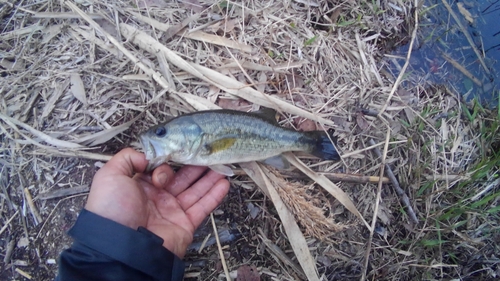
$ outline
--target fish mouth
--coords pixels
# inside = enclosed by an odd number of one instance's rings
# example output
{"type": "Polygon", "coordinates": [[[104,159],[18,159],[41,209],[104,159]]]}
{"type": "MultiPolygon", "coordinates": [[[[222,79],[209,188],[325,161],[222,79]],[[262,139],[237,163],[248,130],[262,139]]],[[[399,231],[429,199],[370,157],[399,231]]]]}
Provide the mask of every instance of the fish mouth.
{"type": "Polygon", "coordinates": [[[155,158],[156,158],[156,151],[152,143],[146,137],[142,136],[139,139],[147,160],[151,160],[155,158]]]}
{"type": "Polygon", "coordinates": [[[151,172],[155,169],[162,164],[167,162],[170,158],[170,155],[163,155],[165,156],[157,155],[162,152],[156,150],[154,145],[154,141],[152,141],[143,136],[141,137],[140,138],[140,142],[143,148],[146,158],[147,161],[148,159],[148,164],[145,170],[147,173],[151,172]]]}

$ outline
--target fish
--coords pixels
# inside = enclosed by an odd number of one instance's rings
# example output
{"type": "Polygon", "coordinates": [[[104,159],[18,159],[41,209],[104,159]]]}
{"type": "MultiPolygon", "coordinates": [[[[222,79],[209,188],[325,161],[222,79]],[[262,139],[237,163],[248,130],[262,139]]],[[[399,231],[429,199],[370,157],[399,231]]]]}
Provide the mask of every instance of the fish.
{"type": "Polygon", "coordinates": [[[280,162],[282,153],[290,151],[300,151],[308,153],[324,160],[340,161],[340,156],[328,134],[323,131],[315,131],[301,132],[288,128],[280,126],[276,119],[276,112],[272,109],[265,108],[254,112],[246,112],[224,109],[199,111],[178,116],[162,124],[157,125],[139,134],[139,140],[149,164],[149,170],[169,161],[187,165],[207,166],[213,170],[225,175],[233,175],[232,169],[224,165],[244,162],[257,161],[264,161],[265,163],[280,162]]]}

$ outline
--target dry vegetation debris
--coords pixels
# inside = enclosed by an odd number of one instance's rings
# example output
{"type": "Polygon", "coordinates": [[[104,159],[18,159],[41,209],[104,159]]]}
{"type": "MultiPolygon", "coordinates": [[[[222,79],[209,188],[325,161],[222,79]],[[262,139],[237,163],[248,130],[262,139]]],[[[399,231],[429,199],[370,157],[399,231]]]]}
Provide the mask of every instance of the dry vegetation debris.
{"type": "MultiPolygon", "coordinates": [[[[218,231],[232,233],[221,249],[231,274],[249,271],[240,265],[253,265],[265,280],[348,280],[361,278],[395,280],[454,278],[471,276],[492,277],[499,268],[485,269],[497,260],[498,243],[486,241],[479,231],[492,231],[498,227],[494,211],[487,217],[468,212],[458,213],[460,196],[480,189],[479,196],[470,202],[480,202],[495,191],[495,165],[486,170],[488,163],[475,165],[491,153],[495,130],[484,132],[487,111],[473,109],[469,119],[463,117],[461,100],[449,89],[428,87],[402,75],[405,85],[397,88],[396,78],[387,71],[383,58],[388,46],[407,39],[407,31],[414,28],[415,1],[387,0],[316,1],[312,0],[264,1],[141,0],[131,1],[81,0],[76,1],[29,0],[9,2],[0,0],[0,134],[1,238],[0,251],[3,256],[2,279],[29,278],[46,281],[54,277],[58,253],[71,242],[62,234],[70,227],[83,203],[93,173],[110,155],[135,142],[137,133],[172,116],[192,111],[216,107],[250,110],[264,106],[278,109],[282,125],[299,129],[334,129],[343,158],[340,163],[320,162],[307,156],[286,155],[307,177],[286,178],[254,163],[241,168],[246,172],[231,180],[233,187],[227,199],[214,216],[218,231]],[[387,185],[368,183],[340,183],[340,188],[327,179],[329,174],[342,173],[384,177],[381,164],[389,164],[420,220],[413,225],[396,191],[387,185]],[[489,177],[486,184],[465,185],[479,170],[489,177]],[[375,146],[384,151],[381,158],[370,152],[375,146]]],[[[216,246],[202,246],[188,255],[187,277],[202,280],[222,279],[224,272],[216,246]]],[[[209,221],[198,233],[203,245],[212,233],[209,221]]],[[[496,198],[478,206],[495,207],[496,198]]]]}

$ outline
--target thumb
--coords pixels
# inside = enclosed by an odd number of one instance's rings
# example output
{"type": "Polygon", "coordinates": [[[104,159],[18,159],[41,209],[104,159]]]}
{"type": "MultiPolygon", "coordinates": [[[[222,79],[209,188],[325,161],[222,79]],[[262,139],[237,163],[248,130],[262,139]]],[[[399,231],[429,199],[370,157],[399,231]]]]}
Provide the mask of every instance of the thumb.
{"type": "Polygon", "coordinates": [[[138,152],[131,148],[125,148],[119,152],[114,156],[100,169],[98,173],[109,175],[123,175],[131,177],[136,173],[142,173],[146,169],[148,162],[145,157],[143,153],[138,152]]]}

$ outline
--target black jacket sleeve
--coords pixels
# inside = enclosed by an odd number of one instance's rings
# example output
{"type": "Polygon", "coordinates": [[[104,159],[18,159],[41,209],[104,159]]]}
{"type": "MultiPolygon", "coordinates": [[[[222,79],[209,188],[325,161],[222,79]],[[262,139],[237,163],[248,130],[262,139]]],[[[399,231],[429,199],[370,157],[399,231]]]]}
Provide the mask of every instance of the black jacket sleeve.
{"type": "Polygon", "coordinates": [[[184,275],[184,263],[179,258],[162,246],[164,240],[142,227],[136,230],[130,228],[83,209],[80,214],[75,224],[68,233],[74,240],[73,245],[61,253],[59,260],[59,269],[56,281],[100,280],[104,281],[151,280],[173,281],[182,280],[184,275]]]}

